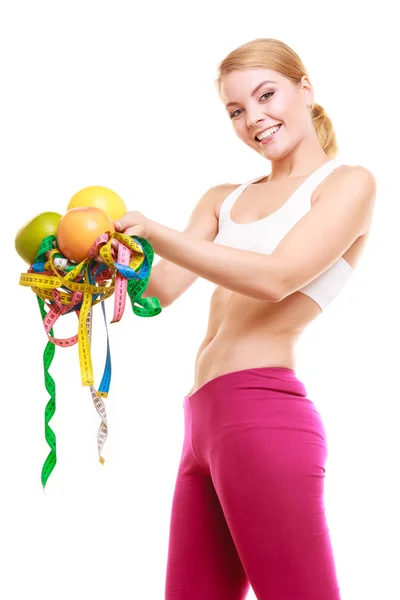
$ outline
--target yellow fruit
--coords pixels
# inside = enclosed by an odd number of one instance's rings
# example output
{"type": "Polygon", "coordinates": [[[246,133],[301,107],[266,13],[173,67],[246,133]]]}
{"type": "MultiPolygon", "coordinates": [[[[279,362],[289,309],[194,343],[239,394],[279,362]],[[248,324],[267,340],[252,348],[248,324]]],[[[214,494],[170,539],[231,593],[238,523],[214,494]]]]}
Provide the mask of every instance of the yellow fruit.
{"type": "Polygon", "coordinates": [[[17,252],[22,259],[30,265],[33,264],[40,246],[41,241],[46,237],[50,235],[57,235],[58,225],[61,219],[61,214],[53,212],[43,212],[33,218],[20,228],[15,237],[15,247],[17,252]]]}
{"type": "Polygon", "coordinates": [[[98,186],[89,186],[79,191],[73,196],[68,204],[67,209],[86,206],[94,206],[102,210],[108,214],[113,221],[120,219],[127,211],[125,204],[121,197],[109,188],[98,186]]]}
{"type": "Polygon", "coordinates": [[[115,232],[113,222],[107,213],[96,207],[86,206],[73,208],[66,212],[59,222],[57,238],[59,251],[72,262],[78,263],[82,262],[88,255],[90,249],[98,236],[108,231],[115,232]]]}

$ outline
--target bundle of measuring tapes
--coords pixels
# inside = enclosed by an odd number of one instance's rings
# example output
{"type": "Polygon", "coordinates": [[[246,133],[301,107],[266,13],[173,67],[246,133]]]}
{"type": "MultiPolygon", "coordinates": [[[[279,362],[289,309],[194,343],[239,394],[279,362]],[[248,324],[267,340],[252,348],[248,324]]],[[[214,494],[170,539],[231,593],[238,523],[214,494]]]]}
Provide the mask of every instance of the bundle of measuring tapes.
{"type": "Polygon", "coordinates": [[[21,273],[19,285],[30,287],[36,295],[48,340],[43,356],[45,385],[50,397],[45,409],[45,438],[51,449],[42,467],[41,480],[44,489],[57,460],[56,437],[48,423],[55,414],[56,402],[56,384],[48,371],[54,356],[56,346],[68,347],[77,343],[82,385],[89,386],[93,402],[101,421],[97,437],[98,454],[100,463],[105,464],[101,454],[108,434],[106,410],[103,400],[108,395],[111,379],[111,357],[104,301],[114,294],[114,313],[112,323],[118,322],[123,317],[127,292],[130,299],[133,311],[137,316],[150,317],[160,314],[162,310],[159,300],[155,297],[141,298],[148,284],[154,256],[153,247],[142,237],[125,235],[118,232],[107,232],[98,237],[90,250],[87,258],[78,264],[70,263],[58,249],[56,237],[52,235],[43,239],[34,262],[26,273],[21,273]],[[98,390],[94,386],[94,378],[90,351],[93,307],[101,302],[107,334],[107,351],[104,371],[98,390]],[[74,311],[78,318],[78,334],[66,339],[58,339],[54,337],[53,327],[59,317],[74,311]],[[115,251],[112,247],[112,240],[118,241],[117,260],[114,260],[115,251]]]}

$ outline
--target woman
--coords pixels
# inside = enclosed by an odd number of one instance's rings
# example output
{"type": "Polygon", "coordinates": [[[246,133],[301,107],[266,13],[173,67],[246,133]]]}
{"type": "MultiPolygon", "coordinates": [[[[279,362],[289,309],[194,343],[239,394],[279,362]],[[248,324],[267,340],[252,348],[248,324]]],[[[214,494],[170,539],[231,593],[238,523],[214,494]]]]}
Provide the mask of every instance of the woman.
{"type": "Polygon", "coordinates": [[[234,50],[219,65],[218,89],[237,136],[246,144],[271,162],[270,173],[238,185],[225,184],[211,188],[199,201],[184,232],[176,231],[146,218],[139,211],[128,212],[115,227],[123,232],[146,237],[162,260],[154,267],[145,296],[157,296],[163,306],[169,306],[200,276],[218,285],[212,296],[208,329],[197,356],[193,389],[184,397],[185,435],[172,506],[165,598],[169,600],[244,600],[251,584],[258,600],[339,600],[340,594],[324,507],[324,478],[327,455],[326,433],[319,413],[295,372],[294,346],[303,331],[339,293],[352,274],[366,242],[371,223],[376,190],[375,178],[365,167],[345,165],[335,159],[337,148],[333,127],[323,108],[314,102],[314,91],[304,66],[297,54],[285,44],[275,39],[257,39],[234,50]]]}

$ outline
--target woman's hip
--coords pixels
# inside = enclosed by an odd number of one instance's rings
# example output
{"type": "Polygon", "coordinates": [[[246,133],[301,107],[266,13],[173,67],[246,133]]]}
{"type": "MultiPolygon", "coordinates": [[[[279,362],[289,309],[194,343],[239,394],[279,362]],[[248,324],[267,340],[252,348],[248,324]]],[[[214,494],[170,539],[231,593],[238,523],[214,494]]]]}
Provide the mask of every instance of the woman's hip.
{"type": "Polygon", "coordinates": [[[320,415],[313,402],[308,398],[305,386],[298,378],[294,370],[282,367],[261,367],[236,371],[219,376],[207,382],[191,395],[184,398],[185,424],[185,436],[189,437],[198,454],[207,455],[229,437],[231,442],[251,444],[251,439],[258,439],[257,444],[272,445],[290,453],[312,447],[313,441],[326,455],[326,431],[320,415]]]}

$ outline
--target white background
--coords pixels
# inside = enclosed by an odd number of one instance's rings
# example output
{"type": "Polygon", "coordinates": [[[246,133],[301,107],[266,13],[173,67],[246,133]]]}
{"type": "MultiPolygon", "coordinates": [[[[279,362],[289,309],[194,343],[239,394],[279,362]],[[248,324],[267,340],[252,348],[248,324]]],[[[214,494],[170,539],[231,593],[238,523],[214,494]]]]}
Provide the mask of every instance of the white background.
{"type": "MultiPolygon", "coordinates": [[[[87,388],[81,387],[77,348],[57,348],[51,371],[57,386],[57,410],[50,424],[57,436],[57,463],[43,493],[40,471],[49,450],[44,438],[44,411],[48,396],[44,387],[42,357],[46,339],[36,299],[30,289],[18,285],[20,274],[28,268],[14,251],[15,232],[27,221],[42,211],[64,212],[71,196],[87,185],[106,185],[121,195],[129,208],[177,230],[183,229],[197,200],[211,186],[226,182],[237,183],[269,173],[269,163],[238,140],[214,86],[218,64],[233,48],[258,37],[275,37],[289,44],[303,59],[315,89],[315,101],[323,105],[332,119],[340,147],[339,160],[368,167],[377,178],[378,192],[372,234],[355,273],[340,295],[308,329],[298,344],[296,372],[323,417],[328,436],[328,458],[325,485],[326,510],[343,600],[399,598],[399,472],[399,367],[398,228],[399,216],[398,169],[399,109],[398,66],[399,46],[396,22],[389,1],[369,6],[364,2],[198,2],[75,2],[3,2],[0,17],[1,87],[1,181],[3,273],[2,288],[2,342],[0,546],[2,570],[0,595],[8,600],[36,597],[46,600],[110,598],[150,600],[163,599],[171,502],[183,438],[183,399],[193,385],[195,355],[205,333],[212,283],[200,278],[176,303],[152,319],[135,317],[128,302],[122,321],[109,326],[114,374],[106,403],[109,433],[104,450],[105,465],[98,464],[96,441],[99,420],[87,388]]],[[[101,309],[96,307],[93,337],[96,386],[101,377],[105,353],[105,333],[101,309]]],[[[67,337],[78,332],[74,314],[57,322],[56,337],[67,337]]],[[[108,323],[112,317],[113,299],[106,302],[108,323]]]]}

